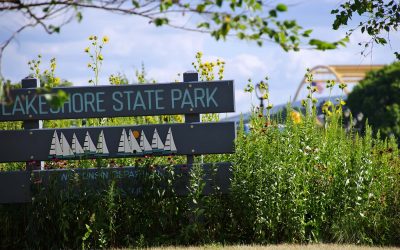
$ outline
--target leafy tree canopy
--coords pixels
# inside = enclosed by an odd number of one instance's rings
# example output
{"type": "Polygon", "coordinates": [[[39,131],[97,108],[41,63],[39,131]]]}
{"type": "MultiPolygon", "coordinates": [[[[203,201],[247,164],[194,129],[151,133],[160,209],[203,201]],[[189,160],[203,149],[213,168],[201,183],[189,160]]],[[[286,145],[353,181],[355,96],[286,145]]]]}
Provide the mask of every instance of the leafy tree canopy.
{"type": "Polygon", "coordinates": [[[364,117],[358,125],[359,128],[364,129],[366,119],[368,119],[368,123],[371,124],[374,129],[379,130],[383,136],[389,136],[393,135],[400,139],[400,62],[396,62],[377,71],[373,71],[368,73],[365,79],[360,82],[349,95],[347,101],[348,105],[354,116],[364,117]]]}

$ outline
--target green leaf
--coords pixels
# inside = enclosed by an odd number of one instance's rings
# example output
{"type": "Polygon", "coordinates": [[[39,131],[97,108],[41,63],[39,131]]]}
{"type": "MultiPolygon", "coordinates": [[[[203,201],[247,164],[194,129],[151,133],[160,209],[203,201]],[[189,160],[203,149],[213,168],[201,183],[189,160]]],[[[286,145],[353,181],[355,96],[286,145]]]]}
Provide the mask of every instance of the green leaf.
{"type": "Polygon", "coordinates": [[[381,37],[376,37],[375,42],[378,44],[382,44],[383,45],[387,44],[387,43],[386,39],[385,39],[381,37]]]}
{"type": "Polygon", "coordinates": [[[210,24],[208,22],[205,22],[198,24],[197,28],[202,28],[209,29],[210,28],[210,24]]]}
{"type": "Polygon", "coordinates": [[[304,31],[302,35],[305,37],[309,37],[309,36],[312,32],[314,30],[310,29],[305,31],[304,31]]]}
{"type": "Polygon", "coordinates": [[[280,12],[283,12],[287,11],[288,7],[287,9],[287,6],[284,4],[281,3],[277,5],[276,10],[280,12]]]}
{"type": "Polygon", "coordinates": [[[242,40],[245,39],[246,36],[245,35],[243,32],[238,32],[237,35],[238,38],[242,40]]]}
{"type": "Polygon", "coordinates": [[[82,14],[79,10],[76,14],[76,18],[78,22],[81,22],[83,18],[82,14]]]}
{"type": "Polygon", "coordinates": [[[49,25],[48,28],[51,32],[59,33],[60,31],[60,27],[58,26],[49,25]]]}
{"type": "Polygon", "coordinates": [[[157,26],[161,26],[165,24],[168,24],[169,22],[170,21],[166,18],[155,18],[154,20],[154,24],[157,26]]]}
{"type": "Polygon", "coordinates": [[[400,53],[396,52],[394,52],[394,56],[395,55],[397,60],[400,60],[400,53]]]}
{"type": "Polygon", "coordinates": [[[200,13],[204,12],[206,6],[203,4],[199,4],[198,6],[197,4],[196,10],[200,13]]]}
{"type": "Polygon", "coordinates": [[[326,42],[316,39],[312,39],[309,41],[309,45],[315,46],[317,50],[327,50],[336,49],[337,47],[334,43],[330,43],[326,42]]]}
{"type": "Polygon", "coordinates": [[[223,35],[221,36],[225,38],[229,32],[230,28],[230,24],[225,22],[225,23],[222,24],[220,31],[220,34],[223,35]]]}
{"type": "Polygon", "coordinates": [[[132,0],[132,4],[135,8],[139,8],[140,6],[139,2],[134,0],[132,0]]]}
{"type": "Polygon", "coordinates": [[[43,94],[46,100],[50,105],[53,108],[58,108],[62,106],[69,98],[68,94],[65,92],[61,90],[58,91],[58,92],[54,94],[50,93],[43,94]]]}

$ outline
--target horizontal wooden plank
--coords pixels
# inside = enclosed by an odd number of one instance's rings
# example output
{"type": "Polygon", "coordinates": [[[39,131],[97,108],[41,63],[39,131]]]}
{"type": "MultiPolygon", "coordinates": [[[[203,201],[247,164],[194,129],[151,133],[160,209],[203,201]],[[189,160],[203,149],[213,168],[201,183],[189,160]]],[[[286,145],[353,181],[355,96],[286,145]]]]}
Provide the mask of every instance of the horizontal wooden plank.
{"type": "Polygon", "coordinates": [[[148,155],[192,155],[226,153],[232,153],[234,149],[234,141],[236,134],[234,122],[221,122],[217,123],[190,123],[110,127],[92,127],[57,129],[41,129],[0,131],[0,162],[11,162],[42,161],[60,159],[83,159],[106,158],[133,157],[148,155]]]}
{"type": "MultiPolygon", "coordinates": [[[[159,166],[151,169],[146,167],[133,167],[86,169],[71,169],[41,170],[30,172],[24,171],[0,172],[0,204],[15,203],[22,203],[31,202],[32,198],[40,192],[71,192],[75,195],[88,191],[97,192],[101,192],[107,189],[111,181],[114,181],[117,187],[127,196],[139,196],[149,192],[156,192],[156,189],[163,191],[168,189],[168,180],[172,180],[172,185],[169,190],[173,190],[175,195],[182,196],[186,195],[190,192],[189,183],[191,166],[181,165],[176,165],[171,167],[159,166]],[[157,174],[160,178],[146,178],[153,174],[157,174]],[[170,174],[173,169],[174,175],[170,174]],[[154,182],[148,183],[149,179],[154,182]]],[[[202,164],[203,174],[203,178],[205,185],[202,191],[202,195],[219,194],[228,194],[230,189],[230,182],[232,175],[231,163],[216,163],[214,164],[202,164]]]]}
{"type": "Polygon", "coordinates": [[[110,86],[69,87],[57,88],[53,88],[51,93],[58,93],[60,90],[65,92],[69,97],[67,101],[60,107],[52,107],[46,100],[46,94],[42,93],[35,88],[17,89],[12,90],[8,99],[7,104],[0,104],[0,121],[37,120],[71,119],[84,118],[109,117],[146,116],[158,115],[177,114],[212,113],[234,112],[235,108],[234,103],[234,87],[233,81],[211,81],[209,82],[192,82],[149,84],[138,84],[110,86]]]}

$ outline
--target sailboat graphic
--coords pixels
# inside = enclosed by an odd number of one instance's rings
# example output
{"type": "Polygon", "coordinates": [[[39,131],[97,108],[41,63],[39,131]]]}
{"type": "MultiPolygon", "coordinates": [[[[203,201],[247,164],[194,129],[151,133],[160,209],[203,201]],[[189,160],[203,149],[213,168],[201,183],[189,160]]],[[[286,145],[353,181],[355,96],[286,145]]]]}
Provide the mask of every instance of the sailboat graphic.
{"type": "Polygon", "coordinates": [[[132,131],[130,129],[129,132],[129,142],[131,146],[132,151],[131,152],[137,155],[141,155],[142,154],[142,150],[136,139],[133,135],[132,131]]]}
{"type": "Polygon", "coordinates": [[[164,154],[175,153],[177,152],[177,149],[175,145],[174,139],[173,137],[171,128],[169,128],[165,143],[164,150],[164,154]]]}
{"type": "Polygon", "coordinates": [[[74,154],[64,134],[62,132],[60,138],[60,143],[62,150],[62,157],[65,158],[73,157],[74,155],[74,154]]]}
{"type": "Polygon", "coordinates": [[[92,140],[88,131],[87,130],[84,142],[84,146],[83,151],[84,149],[85,154],[95,154],[96,152],[96,148],[92,140]]]}
{"type": "Polygon", "coordinates": [[[142,150],[144,154],[148,154],[152,153],[152,148],[147,139],[142,129],[141,133],[140,142],[140,147],[142,150]]]}
{"type": "Polygon", "coordinates": [[[118,154],[123,155],[131,154],[132,152],[132,148],[126,133],[126,131],[127,130],[123,129],[121,135],[118,150],[118,154]]]}
{"type": "Polygon", "coordinates": [[[53,158],[62,157],[62,148],[60,143],[59,138],[57,134],[57,131],[54,131],[54,132],[51,143],[49,154],[48,158],[53,158]]]}
{"type": "Polygon", "coordinates": [[[104,130],[102,130],[99,136],[97,146],[97,154],[100,155],[108,155],[109,153],[106,143],[105,138],[103,131],[104,130]]]}
{"type": "Polygon", "coordinates": [[[74,132],[72,140],[72,144],[71,148],[73,152],[76,156],[79,156],[84,154],[84,151],[77,138],[76,134],[74,132]]]}
{"type": "Polygon", "coordinates": [[[157,129],[155,129],[153,134],[152,143],[152,148],[153,152],[162,152],[164,149],[164,144],[163,144],[157,131],[157,129]]]}

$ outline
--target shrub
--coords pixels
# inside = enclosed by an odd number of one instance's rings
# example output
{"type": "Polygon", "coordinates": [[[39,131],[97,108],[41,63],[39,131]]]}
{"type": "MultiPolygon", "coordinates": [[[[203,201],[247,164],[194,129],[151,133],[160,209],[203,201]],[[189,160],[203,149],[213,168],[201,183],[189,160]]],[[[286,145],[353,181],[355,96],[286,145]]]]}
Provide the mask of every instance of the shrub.
{"type": "Polygon", "coordinates": [[[362,130],[365,130],[366,119],[375,132],[380,131],[382,136],[395,136],[396,138],[400,138],[400,62],[396,62],[379,70],[369,72],[363,81],[361,81],[348,96],[348,105],[355,117],[358,116],[363,118],[356,126],[362,130]]]}

